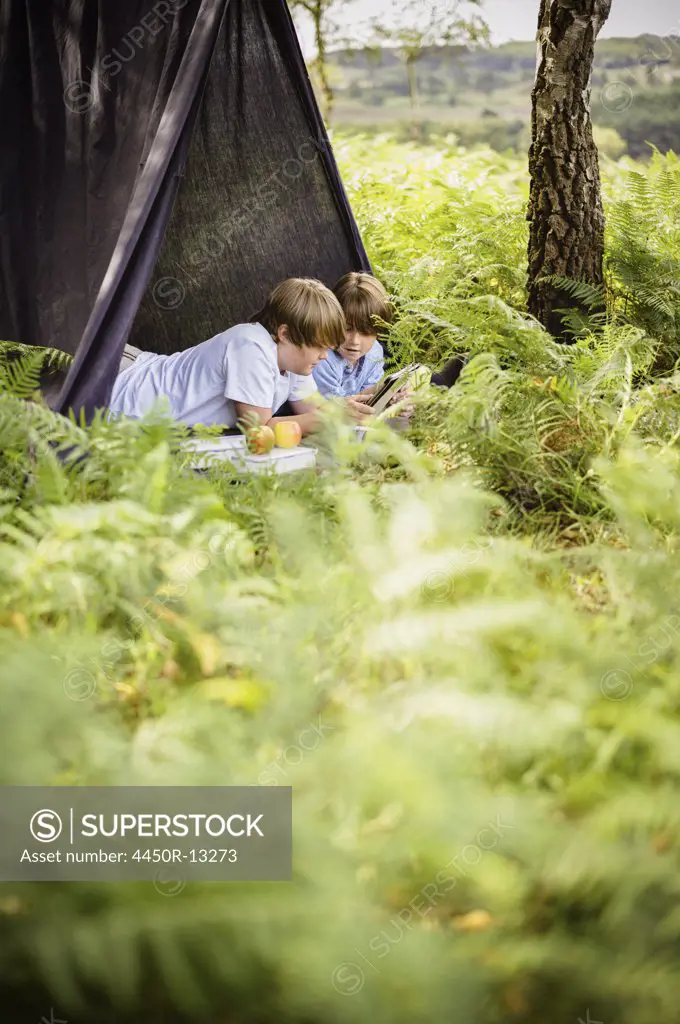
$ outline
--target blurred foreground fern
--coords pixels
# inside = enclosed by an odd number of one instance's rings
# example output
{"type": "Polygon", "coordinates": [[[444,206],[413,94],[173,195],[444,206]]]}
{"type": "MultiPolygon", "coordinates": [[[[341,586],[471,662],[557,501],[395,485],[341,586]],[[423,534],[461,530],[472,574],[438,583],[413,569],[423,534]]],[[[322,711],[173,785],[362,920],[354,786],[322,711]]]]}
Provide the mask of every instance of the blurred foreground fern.
{"type": "MultiPolygon", "coordinates": [[[[36,357],[29,354],[0,387],[0,716],[8,724],[0,750],[2,784],[290,785],[294,786],[294,884],[188,885],[170,899],[150,885],[0,885],[0,1000],[8,1020],[55,1019],[160,1024],[374,1021],[577,1021],[673,1021],[680,992],[676,966],[680,937],[675,903],[680,849],[680,616],[675,597],[680,581],[680,385],[671,367],[659,376],[659,350],[674,344],[669,314],[656,334],[644,293],[634,314],[586,325],[574,347],[558,346],[522,312],[525,183],[519,162],[494,154],[401,147],[382,139],[371,149],[372,172],[354,152],[349,179],[376,263],[394,289],[399,313],[391,338],[393,360],[442,360],[459,350],[472,356],[456,389],[419,395],[408,440],[382,426],[364,447],[334,422],[321,440],[323,474],[239,480],[224,468],[199,476],[179,447],[185,431],[158,412],[139,423],[97,418],[87,429],[32,401],[36,357]]],[[[663,261],[677,258],[672,224],[645,251],[663,261]]],[[[650,189],[674,203],[674,185],[657,162],[649,172],[650,189]]],[[[608,259],[625,265],[626,251],[613,218],[608,259]]],[[[609,201],[650,203],[639,182],[630,198],[609,201]]]]}

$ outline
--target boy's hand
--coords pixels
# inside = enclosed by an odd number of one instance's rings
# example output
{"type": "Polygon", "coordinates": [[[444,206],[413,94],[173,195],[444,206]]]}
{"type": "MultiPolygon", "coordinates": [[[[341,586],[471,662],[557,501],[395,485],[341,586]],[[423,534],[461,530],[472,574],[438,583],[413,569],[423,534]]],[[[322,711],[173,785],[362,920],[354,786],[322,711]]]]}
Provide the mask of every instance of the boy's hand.
{"type": "Polygon", "coordinates": [[[346,405],[350,413],[358,422],[362,422],[368,417],[373,416],[373,409],[354,398],[348,396],[345,400],[346,405]]]}
{"type": "MultiPolygon", "coordinates": [[[[413,389],[405,385],[397,392],[390,403],[390,406],[403,402],[413,395],[413,389]]],[[[414,404],[411,403],[404,406],[398,411],[397,418],[407,422],[412,418],[415,408],[414,404]]]]}
{"type": "Polygon", "coordinates": [[[401,408],[395,411],[394,422],[408,423],[412,418],[415,408],[413,402],[407,404],[403,404],[414,394],[413,389],[406,384],[396,393],[389,404],[388,408],[401,403],[401,408]]]}
{"type": "Polygon", "coordinates": [[[405,385],[398,390],[390,401],[389,405],[393,405],[410,397],[413,393],[413,389],[408,386],[409,385],[405,385]]]}

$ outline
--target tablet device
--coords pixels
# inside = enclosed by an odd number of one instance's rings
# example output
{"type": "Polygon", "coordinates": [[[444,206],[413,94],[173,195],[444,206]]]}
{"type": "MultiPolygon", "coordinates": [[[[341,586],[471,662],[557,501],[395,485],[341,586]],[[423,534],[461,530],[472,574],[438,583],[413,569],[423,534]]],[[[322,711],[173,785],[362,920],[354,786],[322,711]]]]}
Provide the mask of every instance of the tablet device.
{"type": "Polygon", "coordinates": [[[410,379],[418,368],[420,364],[411,364],[405,368],[388,375],[379,383],[374,394],[365,402],[377,415],[385,410],[399,390],[409,383],[410,379]]]}

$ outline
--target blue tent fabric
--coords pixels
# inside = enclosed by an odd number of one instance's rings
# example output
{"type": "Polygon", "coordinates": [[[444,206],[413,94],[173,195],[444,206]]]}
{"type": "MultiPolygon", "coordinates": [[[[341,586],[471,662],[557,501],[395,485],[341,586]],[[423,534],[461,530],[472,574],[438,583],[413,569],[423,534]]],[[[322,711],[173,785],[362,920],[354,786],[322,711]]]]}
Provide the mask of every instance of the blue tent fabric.
{"type": "Polygon", "coordinates": [[[123,0],[111,5],[91,0],[0,0],[0,116],[4,134],[0,154],[0,337],[36,345],[51,345],[75,355],[70,372],[49,394],[54,409],[92,412],[107,404],[125,343],[166,354],[182,350],[254,314],[275,282],[289,276],[315,276],[330,284],[349,269],[370,269],[308,77],[286,0],[123,0]]]}

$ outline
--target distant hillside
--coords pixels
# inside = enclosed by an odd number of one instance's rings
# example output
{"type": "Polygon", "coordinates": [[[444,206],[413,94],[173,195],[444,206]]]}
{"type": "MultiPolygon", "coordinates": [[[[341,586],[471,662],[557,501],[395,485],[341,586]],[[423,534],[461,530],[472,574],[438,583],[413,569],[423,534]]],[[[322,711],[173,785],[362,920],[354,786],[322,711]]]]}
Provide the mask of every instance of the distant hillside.
{"type": "MultiPolygon", "coordinates": [[[[334,125],[346,130],[394,131],[403,136],[454,132],[464,143],[487,142],[498,150],[528,146],[531,97],[537,52],[534,42],[515,42],[473,52],[463,48],[441,47],[427,50],[417,66],[418,98],[415,111],[410,101],[406,71],[395,50],[337,51],[331,55],[331,73],[337,97],[334,125]]],[[[593,84],[593,114],[602,149],[615,157],[626,151],[637,158],[649,154],[649,142],[666,152],[670,148],[680,153],[680,41],[644,35],[633,39],[625,38],[605,39],[597,44],[593,84]]]]}

